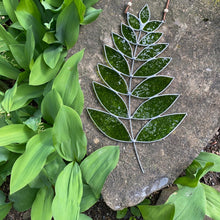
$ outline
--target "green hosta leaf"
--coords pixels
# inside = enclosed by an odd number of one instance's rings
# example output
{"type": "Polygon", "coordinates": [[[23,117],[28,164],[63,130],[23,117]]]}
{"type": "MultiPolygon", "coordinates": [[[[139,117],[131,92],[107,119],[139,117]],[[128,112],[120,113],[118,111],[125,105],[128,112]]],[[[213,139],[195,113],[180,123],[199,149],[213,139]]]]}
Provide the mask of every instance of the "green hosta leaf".
{"type": "Polygon", "coordinates": [[[35,46],[35,42],[34,35],[32,31],[32,28],[28,28],[26,34],[26,39],[25,46],[24,50],[25,58],[27,61],[27,62],[29,66],[34,56],[35,46]]]}
{"type": "Polygon", "coordinates": [[[42,115],[40,110],[37,110],[32,117],[31,117],[25,121],[24,122],[25,126],[26,125],[34,131],[36,131],[34,132],[38,131],[39,126],[41,122],[41,119],[42,115]]]}
{"type": "Polygon", "coordinates": [[[138,18],[132,14],[128,13],[127,14],[127,19],[129,26],[131,26],[133,29],[138,30],[140,29],[140,22],[138,18]]]}
{"type": "Polygon", "coordinates": [[[76,96],[72,104],[71,105],[72,108],[80,115],[82,114],[84,105],[84,97],[83,92],[81,88],[79,88],[76,96]]]}
{"type": "Polygon", "coordinates": [[[86,153],[87,140],[82,127],[82,123],[79,116],[76,111],[75,112],[72,108],[65,106],[61,106],[59,111],[55,119],[53,130],[53,137],[55,146],[57,150],[61,157],[68,161],[81,161],[85,155],[86,153]]]}
{"type": "Polygon", "coordinates": [[[201,184],[199,183],[197,187],[193,188],[189,187],[184,187],[180,188],[177,192],[175,192],[171,195],[166,203],[166,204],[173,203],[175,206],[175,211],[174,220],[191,219],[195,220],[199,220],[204,219],[206,207],[206,202],[205,193],[203,188],[201,184]]]}
{"type": "Polygon", "coordinates": [[[117,211],[116,218],[119,219],[123,219],[126,215],[128,211],[128,208],[125,208],[122,210],[117,211]]]}
{"type": "Polygon", "coordinates": [[[213,219],[219,219],[220,213],[220,192],[215,189],[214,188],[204,184],[201,184],[205,192],[206,200],[206,215],[213,219]]]}
{"type": "Polygon", "coordinates": [[[115,115],[118,116],[127,118],[128,116],[128,111],[125,103],[122,98],[113,91],[106,87],[101,84],[97,83],[98,82],[93,82],[93,87],[98,99],[105,109],[115,115]]]}
{"type": "Polygon", "coordinates": [[[142,8],[142,9],[139,14],[139,17],[142,23],[145,23],[149,21],[150,17],[150,11],[147,4],[142,8]]]}
{"type": "Polygon", "coordinates": [[[4,194],[1,190],[0,193],[0,219],[4,219],[10,210],[12,206],[12,203],[5,203],[5,199],[6,199],[4,194]]]}
{"type": "Polygon", "coordinates": [[[162,95],[150,99],[145,102],[138,107],[133,116],[133,118],[140,119],[149,119],[157,116],[163,113],[169,109],[171,107],[178,97],[178,95],[162,95]]]}
{"type": "Polygon", "coordinates": [[[2,39],[7,46],[7,47],[12,44],[16,44],[18,43],[15,39],[10,33],[6,31],[4,27],[1,25],[0,26],[0,39],[2,39]]]}
{"type": "Polygon", "coordinates": [[[121,31],[123,35],[125,38],[126,39],[131,43],[135,43],[134,44],[137,42],[136,35],[133,29],[128,26],[124,24],[121,24],[121,31]]]}
{"type": "Polygon", "coordinates": [[[216,172],[220,172],[220,159],[219,155],[217,155],[210,153],[205,152],[201,152],[197,158],[195,158],[195,161],[199,162],[202,166],[205,166],[207,162],[211,162],[214,163],[213,168],[212,166],[211,171],[216,172]]]}
{"type": "Polygon", "coordinates": [[[118,50],[119,50],[125,55],[131,58],[133,57],[132,53],[132,49],[129,43],[122,37],[117,34],[113,33],[112,32],[112,36],[114,43],[118,50]]]}
{"type": "Polygon", "coordinates": [[[118,162],[120,152],[119,147],[115,146],[108,146],[104,147],[101,147],[103,148],[97,150],[90,155],[84,159],[80,166],[82,173],[83,179],[91,188],[96,198],[99,198],[102,188],[106,179],[109,174],[116,166],[118,162]]]}
{"type": "Polygon", "coordinates": [[[27,184],[27,186],[23,188],[17,192],[14,193],[9,196],[9,199],[12,203],[13,201],[13,209],[14,207],[17,211],[22,212],[26,211],[26,210],[30,209],[36,197],[36,195],[38,191],[38,189],[34,189],[30,188],[27,184]]]}
{"type": "Polygon", "coordinates": [[[25,125],[23,124],[13,124],[5,126],[1,128],[0,129],[0,146],[11,145],[9,144],[20,143],[24,143],[28,141],[34,134],[34,132],[25,125]]]}
{"type": "Polygon", "coordinates": [[[3,147],[5,148],[11,152],[20,154],[24,153],[26,144],[11,144],[3,147]]]}
{"type": "Polygon", "coordinates": [[[141,98],[148,98],[153,96],[157,94],[162,92],[164,90],[169,86],[173,79],[172,77],[160,76],[155,76],[157,77],[152,77],[145,80],[138,85],[137,86],[132,92],[132,95],[141,98]]]}
{"type": "Polygon", "coordinates": [[[43,117],[48,123],[53,124],[57,114],[59,110],[63,103],[62,99],[59,94],[55,89],[53,89],[48,93],[47,93],[43,100],[41,104],[41,110],[43,117]]]}
{"type": "Polygon", "coordinates": [[[149,61],[140,66],[134,74],[135,77],[146,77],[154,75],[160,72],[161,71],[170,63],[171,59],[172,58],[166,57],[164,58],[156,58],[149,61]]]}
{"type": "Polygon", "coordinates": [[[160,21],[150,21],[144,26],[143,31],[150,32],[156,31],[161,25],[163,23],[160,21]]]}
{"type": "Polygon", "coordinates": [[[25,48],[24,44],[11,44],[13,45],[9,45],[10,50],[12,53],[12,54],[16,61],[19,65],[20,66],[24,69],[25,69],[25,70],[29,68],[29,62],[28,64],[27,59],[24,55],[25,48]]]}
{"type": "Polygon", "coordinates": [[[167,204],[154,206],[146,205],[138,205],[138,207],[140,210],[144,220],[151,220],[149,219],[156,220],[162,220],[160,219],[167,220],[173,220],[173,219],[175,212],[175,206],[172,204],[171,203],[167,204]]]}
{"type": "Polygon", "coordinates": [[[138,54],[136,59],[140,61],[143,61],[148,60],[157,56],[163,52],[168,46],[168,44],[165,44],[164,43],[160,44],[150,45],[150,46],[145,48],[138,54]]]}
{"type": "Polygon", "coordinates": [[[87,109],[91,119],[100,131],[110,138],[121,141],[130,142],[131,140],[130,136],[127,130],[122,122],[117,118],[108,114],[108,113],[101,111],[89,108],[87,109]]]}
{"type": "Polygon", "coordinates": [[[34,98],[40,97],[43,93],[43,86],[31,86],[25,83],[17,87],[16,91],[11,93],[11,91],[9,94],[8,90],[5,95],[3,102],[2,100],[2,105],[3,107],[7,112],[14,111],[28,104],[29,101],[34,98]]]}
{"type": "Polygon", "coordinates": [[[52,203],[54,195],[53,189],[52,188],[44,187],[39,190],[32,206],[31,213],[31,219],[34,220],[51,220],[52,216],[52,203]]]}
{"type": "Polygon", "coordinates": [[[100,0],[83,0],[84,5],[85,3],[86,8],[88,8],[92,6],[98,2],[100,0]]]}
{"type": "Polygon", "coordinates": [[[175,114],[171,115],[168,115],[162,116],[152,120],[146,124],[137,136],[136,140],[140,142],[147,142],[158,141],[167,137],[183,120],[186,115],[187,114],[175,114]]]}
{"type": "Polygon", "coordinates": [[[127,94],[128,90],[127,84],[123,77],[117,72],[114,70],[108,67],[101,64],[98,64],[98,71],[103,81],[110,87],[116,91],[123,94],[127,94]]]}
{"type": "Polygon", "coordinates": [[[78,64],[81,60],[83,56],[84,52],[84,50],[81,50],[81,51],[75,54],[68,59],[65,63],[60,71],[60,72],[55,79],[53,84],[53,88],[59,93],[65,105],[71,106],[71,105],[76,97],[78,91],[80,87],[79,82],[79,77],[77,67],[78,64]]]}
{"type": "Polygon", "coordinates": [[[9,158],[10,152],[6,149],[4,147],[0,147],[0,165],[4,164],[5,163],[6,163],[9,158]]]}
{"type": "Polygon", "coordinates": [[[93,219],[88,216],[84,214],[80,214],[79,216],[79,220],[91,220],[93,219]]]}
{"type": "Polygon", "coordinates": [[[33,180],[40,172],[45,164],[47,158],[54,150],[54,148],[52,144],[52,129],[48,129],[43,132],[36,135],[29,140],[27,144],[25,153],[16,161],[12,169],[11,179],[10,190],[11,195],[21,189],[33,180]]]}
{"type": "Polygon", "coordinates": [[[42,40],[48,44],[58,43],[58,42],[55,36],[55,31],[49,31],[45,33],[42,40]]]}
{"type": "Polygon", "coordinates": [[[66,54],[67,53],[62,53],[56,66],[54,69],[51,69],[45,62],[43,58],[43,54],[40,54],[34,64],[33,64],[29,79],[30,86],[31,85],[41,85],[48,82],[54,78],[60,69],[64,62],[64,58],[66,54]]]}
{"type": "Polygon", "coordinates": [[[49,46],[45,51],[44,49],[43,56],[44,60],[47,65],[52,69],[55,68],[58,62],[61,55],[62,49],[63,51],[63,47],[62,45],[58,46],[56,45],[53,45],[49,46]]]}
{"type": "Polygon", "coordinates": [[[155,43],[161,38],[162,34],[163,33],[158,32],[156,33],[150,33],[144,36],[139,43],[140,45],[147,46],[151,44],[155,43]]]}
{"type": "Polygon", "coordinates": [[[80,18],[79,17],[78,13],[77,8],[74,2],[73,2],[68,5],[68,6],[64,8],[60,14],[58,16],[56,26],[56,37],[60,42],[65,44],[67,48],[68,49],[69,49],[74,46],[74,45],[77,41],[79,33],[80,18]]]}
{"type": "Polygon", "coordinates": [[[106,45],[105,44],[104,49],[106,58],[109,64],[114,68],[122,73],[126,74],[124,75],[129,75],[129,67],[127,62],[123,55],[114,49],[106,45]]]}
{"type": "Polygon", "coordinates": [[[80,204],[83,192],[83,188],[82,177],[80,169],[77,163],[73,163],[68,164],[60,174],[56,182],[55,189],[56,194],[52,204],[52,210],[53,216],[56,220],[71,219],[78,219],[79,217],[80,208],[80,204]]]}
{"type": "Polygon", "coordinates": [[[3,58],[0,55],[0,76],[2,76],[12,79],[16,80],[20,72],[19,69],[18,69],[13,66],[3,58]]]}
{"type": "Polygon", "coordinates": [[[100,199],[96,197],[93,192],[90,186],[86,184],[83,184],[83,194],[80,206],[80,211],[83,212],[87,210],[93,206],[93,205],[100,199]]]}
{"type": "Polygon", "coordinates": [[[140,218],[141,216],[141,214],[138,208],[134,206],[130,208],[131,214],[136,217],[140,218]]]}
{"type": "Polygon", "coordinates": [[[17,0],[3,0],[3,3],[4,7],[12,22],[15,23],[17,20],[15,13],[15,11],[19,3],[19,1],[17,0]]]}
{"type": "Polygon", "coordinates": [[[97,19],[100,14],[102,11],[102,9],[96,9],[92,7],[89,7],[86,11],[85,16],[83,20],[80,24],[83,25],[89,24],[97,19]]]}
{"type": "Polygon", "coordinates": [[[45,0],[45,2],[46,2],[52,6],[55,7],[60,7],[63,2],[63,0],[45,0]]]}
{"type": "MultiPolygon", "coordinates": [[[[56,153],[55,156],[55,158],[51,161],[46,164],[44,168],[44,172],[47,176],[48,180],[52,183],[52,186],[53,184],[54,186],[56,181],[58,176],[62,170],[63,170],[66,165],[62,158],[56,153]]],[[[52,154],[51,156],[53,156],[52,154]]]]}

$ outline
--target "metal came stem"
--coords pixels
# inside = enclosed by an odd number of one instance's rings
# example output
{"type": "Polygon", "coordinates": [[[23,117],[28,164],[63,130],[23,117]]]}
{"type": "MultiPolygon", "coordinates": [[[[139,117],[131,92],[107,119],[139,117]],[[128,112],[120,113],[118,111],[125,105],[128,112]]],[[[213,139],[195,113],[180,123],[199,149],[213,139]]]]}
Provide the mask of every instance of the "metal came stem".
{"type": "MultiPolygon", "coordinates": [[[[132,81],[134,65],[134,58],[132,61],[130,74],[129,83],[129,88],[128,105],[128,112],[129,120],[131,135],[132,140],[135,153],[138,163],[142,172],[143,174],[144,172],[144,170],[141,163],[137,150],[134,138],[133,130],[132,126],[131,111],[131,96],[130,92],[131,94],[132,81]]],[[[135,57],[137,50],[137,46],[136,44],[134,52],[133,57],[135,57]]],[[[139,42],[141,36],[141,32],[140,30],[137,42],[139,42]]]]}

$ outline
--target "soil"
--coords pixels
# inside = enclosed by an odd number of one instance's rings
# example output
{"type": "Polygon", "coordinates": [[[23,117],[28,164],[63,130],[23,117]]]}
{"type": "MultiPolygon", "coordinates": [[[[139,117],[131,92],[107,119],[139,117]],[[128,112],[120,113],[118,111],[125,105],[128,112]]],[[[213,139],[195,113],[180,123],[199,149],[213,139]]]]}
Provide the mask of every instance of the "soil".
{"type": "MultiPolygon", "coordinates": [[[[96,220],[116,220],[116,216],[117,212],[114,211],[109,208],[104,202],[102,198],[96,203],[96,204],[85,213],[93,219],[96,220]]],[[[220,128],[218,131],[213,138],[212,138],[204,149],[204,151],[215,154],[220,155],[220,128]]],[[[16,210],[12,208],[8,215],[6,216],[5,220],[30,220],[30,210],[20,213],[16,211],[16,210]]],[[[208,172],[201,180],[202,182],[206,184],[211,186],[218,185],[220,184],[220,173],[212,172],[208,172]]],[[[150,199],[152,205],[156,204],[157,200],[160,196],[161,190],[152,194],[147,198],[150,199]]],[[[6,182],[1,186],[2,190],[7,194],[9,193],[9,177],[6,182]]],[[[129,219],[132,215],[130,211],[130,209],[124,219],[129,219]]],[[[139,217],[141,218],[135,218],[140,220],[143,218],[139,217]]]]}

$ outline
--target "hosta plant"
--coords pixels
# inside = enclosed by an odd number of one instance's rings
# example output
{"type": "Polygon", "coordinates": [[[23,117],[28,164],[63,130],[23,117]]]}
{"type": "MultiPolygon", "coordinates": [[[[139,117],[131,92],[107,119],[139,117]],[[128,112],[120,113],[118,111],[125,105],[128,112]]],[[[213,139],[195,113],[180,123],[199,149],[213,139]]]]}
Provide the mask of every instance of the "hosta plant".
{"type": "Polygon", "coordinates": [[[88,108],[88,113],[95,124],[102,133],[114,140],[133,144],[137,159],[143,173],[144,172],[136,147],[136,143],[150,143],[164,139],[181,123],[186,115],[185,113],[180,113],[164,114],[174,103],[180,95],[176,94],[160,94],[173,82],[173,77],[162,75],[161,72],[171,61],[171,57],[157,57],[168,47],[168,43],[158,43],[163,34],[157,31],[163,22],[155,20],[150,20],[150,12],[147,4],[145,5],[137,18],[134,14],[127,13],[127,17],[128,25],[121,23],[121,30],[122,36],[112,32],[112,37],[115,48],[104,45],[104,52],[108,65],[98,64],[98,72],[104,84],[93,81],[93,87],[98,100],[106,111],[104,111],[88,108]],[[135,120],[143,120],[147,122],[136,135],[134,132],[133,123],[135,120]],[[134,112],[130,111],[136,99],[143,100],[134,112]],[[122,120],[129,121],[129,128],[126,127],[122,120]],[[136,86],[134,82],[138,79],[142,81],[136,86]]]}
{"type": "Polygon", "coordinates": [[[42,220],[53,219],[57,220],[70,219],[90,219],[81,213],[88,209],[99,199],[102,187],[108,174],[115,168],[119,158],[119,148],[115,146],[103,147],[86,157],[87,149],[87,141],[80,117],[83,108],[84,100],[82,91],[80,87],[77,66],[83,56],[83,50],[75,54],[65,62],[67,50],[74,46],[78,38],[80,25],[88,24],[97,18],[101,11],[92,7],[98,0],[76,0],[3,0],[0,4],[4,9],[2,13],[6,14],[10,20],[0,26],[0,39],[1,43],[0,54],[0,82],[1,86],[0,99],[0,186],[11,173],[9,202],[5,203],[5,194],[0,190],[0,219],[4,218],[12,206],[19,211],[24,211],[31,208],[31,219],[42,220]]]}

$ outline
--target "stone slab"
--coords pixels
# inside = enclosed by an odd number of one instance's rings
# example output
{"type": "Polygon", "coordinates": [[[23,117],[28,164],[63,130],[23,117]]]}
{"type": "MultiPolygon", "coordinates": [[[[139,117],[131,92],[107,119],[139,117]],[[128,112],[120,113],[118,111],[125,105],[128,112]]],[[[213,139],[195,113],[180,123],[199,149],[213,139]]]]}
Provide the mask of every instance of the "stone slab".
{"type": "MultiPolygon", "coordinates": [[[[174,76],[175,79],[169,88],[165,93],[178,93],[182,95],[167,113],[182,112],[187,112],[188,116],[181,125],[169,137],[162,141],[149,144],[138,144],[137,148],[145,171],[145,175],[141,172],[135,157],[134,151],[131,145],[117,142],[109,139],[99,132],[88,117],[85,109],[82,115],[82,119],[84,127],[88,140],[88,150],[91,152],[101,147],[109,145],[119,145],[121,151],[120,160],[116,168],[108,177],[102,192],[103,197],[108,206],[115,210],[123,209],[124,207],[133,206],[139,203],[149,194],[164,187],[173,182],[176,178],[193,160],[212,137],[217,130],[220,124],[220,101],[219,94],[220,90],[219,59],[220,55],[219,28],[219,6],[214,6],[213,2],[207,0],[195,1],[187,0],[185,1],[177,0],[171,2],[169,12],[167,16],[167,21],[160,29],[164,34],[161,42],[168,42],[169,46],[162,56],[170,56],[174,59],[162,73],[163,75],[174,76]]],[[[86,47],[85,55],[79,67],[81,85],[85,96],[85,108],[90,107],[102,109],[94,95],[92,88],[92,80],[99,81],[96,68],[97,63],[102,63],[106,65],[103,54],[103,44],[112,45],[111,36],[111,32],[120,32],[120,22],[125,23],[125,17],[123,13],[127,2],[123,0],[100,0],[96,7],[104,10],[96,22],[81,28],[79,39],[73,50],[69,50],[69,56],[74,53],[86,47]]],[[[163,9],[165,5],[166,1],[157,0],[153,1],[139,0],[134,2],[130,12],[136,15],[145,4],[147,2],[151,10],[152,19],[161,19],[163,9]]]]}

